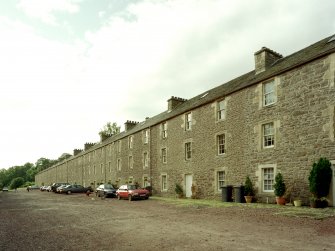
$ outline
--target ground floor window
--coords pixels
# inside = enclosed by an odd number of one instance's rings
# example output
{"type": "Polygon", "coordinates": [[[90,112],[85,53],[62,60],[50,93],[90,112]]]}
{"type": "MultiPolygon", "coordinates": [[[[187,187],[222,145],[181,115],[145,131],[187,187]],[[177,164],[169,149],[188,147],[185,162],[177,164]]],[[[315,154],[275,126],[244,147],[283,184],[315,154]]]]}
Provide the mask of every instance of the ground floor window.
{"type": "Polygon", "coordinates": [[[219,191],[221,191],[221,187],[223,187],[225,183],[225,171],[218,171],[217,174],[217,183],[218,181],[217,186],[219,191]]]}
{"type": "Polygon", "coordinates": [[[274,182],[274,168],[270,167],[266,168],[264,168],[262,169],[263,185],[263,191],[266,192],[273,192],[274,190],[273,186],[274,182]]]}
{"type": "Polygon", "coordinates": [[[165,174],[164,173],[161,177],[161,190],[163,191],[167,191],[167,175],[165,174]]]}

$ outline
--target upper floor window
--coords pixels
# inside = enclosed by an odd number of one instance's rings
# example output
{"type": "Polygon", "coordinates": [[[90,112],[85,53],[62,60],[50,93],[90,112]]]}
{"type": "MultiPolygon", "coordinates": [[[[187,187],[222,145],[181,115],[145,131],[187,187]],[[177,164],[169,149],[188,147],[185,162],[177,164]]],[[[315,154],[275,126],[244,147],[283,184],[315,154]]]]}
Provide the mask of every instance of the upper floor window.
{"type": "Polygon", "coordinates": [[[221,155],[225,153],[225,134],[220,134],[222,135],[218,135],[217,138],[218,154],[219,155],[221,155]]]}
{"type": "Polygon", "coordinates": [[[263,84],[263,105],[266,106],[273,104],[276,102],[275,89],[275,84],[274,80],[270,82],[268,82],[263,84]]]}
{"type": "Polygon", "coordinates": [[[185,142],[185,159],[187,160],[191,159],[192,155],[192,150],[191,146],[192,148],[191,142],[187,142],[186,144],[185,142]]]}
{"type": "Polygon", "coordinates": [[[117,150],[119,154],[121,151],[121,140],[120,140],[118,141],[117,142],[117,150]]]}
{"type": "Polygon", "coordinates": [[[225,172],[223,171],[218,171],[217,174],[217,186],[219,191],[221,191],[221,187],[223,187],[225,183],[225,172]]]}
{"type": "Polygon", "coordinates": [[[162,148],[161,150],[162,162],[165,163],[167,162],[167,149],[166,148],[162,148]]]}
{"type": "Polygon", "coordinates": [[[117,170],[120,171],[121,171],[121,159],[117,159],[117,170]]]}
{"type": "Polygon", "coordinates": [[[225,102],[226,101],[222,100],[218,102],[217,105],[217,120],[224,120],[225,118],[225,102]]]}
{"type": "Polygon", "coordinates": [[[112,169],[111,171],[111,162],[108,162],[109,173],[111,173],[112,169]]]}
{"type": "Polygon", "coordinates": [[[263,191],[266,192],[273,192],[274,190],[273,186],[274,184],[274,168],[270,167],[272,168],[263,168],[262,171],[263,191]]]}
{"type": "Polygon", "coordinates": [[[100,168],[102,175],[104,173],[104,169],[103,164],[100,164],[100,168]]]}
{"type": "Polygon", "coordinates": [[[128,148],[131,149],[133,148],[133,136],[129,136],[128,141],[128,148]]]}
{"type": "Polygon", "coordinates": [[[187,113],[185,116],[185,130],[191,130],[192,126],[192,115],[191,113],[187,113]]]}
{"type": "Polygon", "coordinates": [[[130,156],[128,158],[128,165],[130,169],[133,169],[133,158],[134,157],[130,156]]]}
{"type": "Polygon", "coordinates": [[[165,138],[167,138],[167,122],[163,122],[162,125],[162,136],[163,140],[165,138]]]}
{"type": "Polygon", "coordinates": [[[272,122],[270,123],[264,124],[262,129],[263,133],[263,146],[264,148],[273,147],[275,142],[274,127],[274,123],[272,122]]]}
{"type": "Polygon", "coordinates": [[[148,154],[146,151],[143,155],[143,161],[144,167],[148,167],[148,154]]]}
{"type": "Polygon", "coordinates": [[[145,129],[147,130],[144,130],[144,135],[142,136],[144,136],[143,140],[144,144],[147,144],[149,141],[149,130],[145,129]]]}

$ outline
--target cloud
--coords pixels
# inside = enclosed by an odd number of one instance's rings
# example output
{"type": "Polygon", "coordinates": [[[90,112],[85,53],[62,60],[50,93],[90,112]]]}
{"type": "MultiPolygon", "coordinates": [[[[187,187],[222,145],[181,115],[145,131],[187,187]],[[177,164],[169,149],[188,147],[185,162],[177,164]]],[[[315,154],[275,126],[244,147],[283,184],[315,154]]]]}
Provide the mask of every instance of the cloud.
{"type": "Polygon", "coordinates": [[[17,6],[20,9],[28,16],[39,19],[45,23],[51,25],[58,25],[55,15],[56,12],[63,12],[72,14],[79,11],[79,6],[80,0],[20,0],[17,6]]]}

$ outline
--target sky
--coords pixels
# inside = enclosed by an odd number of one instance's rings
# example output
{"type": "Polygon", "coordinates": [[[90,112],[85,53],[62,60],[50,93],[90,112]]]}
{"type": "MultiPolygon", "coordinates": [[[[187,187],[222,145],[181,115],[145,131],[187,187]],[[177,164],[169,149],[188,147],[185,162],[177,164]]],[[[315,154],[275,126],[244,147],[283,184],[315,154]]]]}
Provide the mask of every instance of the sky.
{"type": "Polygon", "coordinates": [[[167,99],[173,96],[189,99],[254,69],[254,53],[265,46],[286,56],[335,33],[335,1],[331,0],[185,0],[17,0],[6,1],[2,0],[0,7],[0,169],[35,162],[40,158],[56,159],[64,153],[73,154],[73,149],[83,149],[85,142],[99,142],[99,132],[107,122],[117,122],[123,131],[126,120],[141,121],[167,110],[167,99]]]}

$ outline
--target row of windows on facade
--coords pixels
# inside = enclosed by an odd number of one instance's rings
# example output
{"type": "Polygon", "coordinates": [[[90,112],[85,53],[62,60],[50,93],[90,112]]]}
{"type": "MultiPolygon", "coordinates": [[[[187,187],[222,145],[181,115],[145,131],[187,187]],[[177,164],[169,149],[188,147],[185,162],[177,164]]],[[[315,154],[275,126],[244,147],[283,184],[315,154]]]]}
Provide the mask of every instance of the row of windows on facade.
{"type": "MultiPolygon", "coordinates": [[[[268,106],[274,104],[276,99],[275,94],[275,84],[273,80],[264,84],[263,85],[263,105],[268,106]]],[[[263,147],[270,147],[274,145],[274,126],[272,122],[267,124],[263,125],[262,129],[263,137],[263,147]]],[[[217,103],[217,120],[221,121],[225,119],[225,112],[226,108],[225,102],[226,101],[222,100],[217,103]]],[[[225,148],[224,135],[220,135],[218,138],[218,154],[222,154],[225,153],[225,148]]],[[[185,115],[185,130],[192,130],[192,113],[190,112],[185,115]]],[[[161,125],[161,138],[166,139],[168,134],[167,127],[167,122],[163,122],[161,125]]],[[[185,148],[185,159],[191,159],[191,148],[190,143],[186,143],[185,148]]],[[[143,143],[148,145],[149,139],[149,130],[147,129],[143,131],[143,143]]],[[[133,149],[134,145],[134,136],[132,135],[128,137],[128,149],[133,149]]],[[[120,153],[122,147],[120,139],[116,143],[117,152],[120,153]]],[[[87,157],[90,163],[91,157],[89,153],[87,157]]],[[[92,154],[92,159],[96,154],[95,150],[92,154]]],[[[166,159],[164,154],[162,152],[162,159],[166,159]]],[[[102,155],[102,149],[99,149],[99,154],[102,155]]],[[[111,153],[112,148],[109,145],[109,152],[111,153]]],[[[166,161],[163,161],[164,164],[166,161]]]]}
{"type": "MultiPolygon", "coordinates": [[[[273,189],[274,181],[274,168],[262,168],[262,192],[273,192],[274,188],[273,189]]],[[[218,192],[220,192],[222,187],[226,185],[225,176],[225,171],[217,171],[216,176],[217,184],[216,184],[218,192]]],[[[168,181],[167,174],[162,174],[161,177],[161,191],[168,191],[168,187],[167,182],[168,181]]]]}

